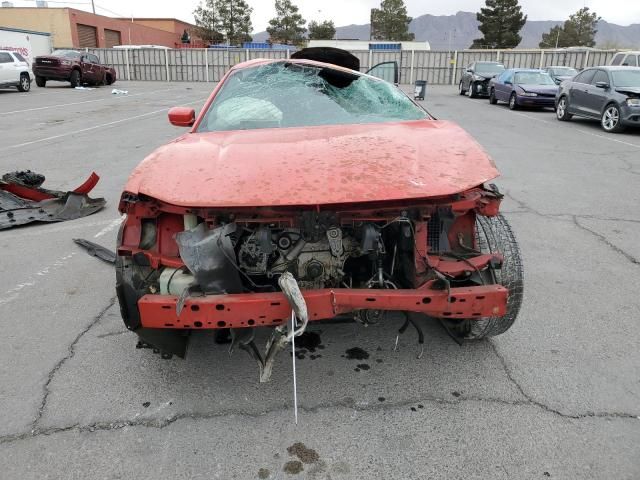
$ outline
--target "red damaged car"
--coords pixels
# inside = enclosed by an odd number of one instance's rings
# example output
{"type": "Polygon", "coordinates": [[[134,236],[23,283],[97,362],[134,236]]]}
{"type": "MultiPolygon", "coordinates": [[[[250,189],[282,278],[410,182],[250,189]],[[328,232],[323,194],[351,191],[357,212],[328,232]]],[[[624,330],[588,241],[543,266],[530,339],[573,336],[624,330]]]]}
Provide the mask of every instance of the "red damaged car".
{"type": "Polygon", "coordinates": [[[488,182],[499,175],[492,160],[469,135],[454,123],[436,120],[393,84],[336,65],[303,59],[249,61],[233,67],[217,86],[197,119],[192,108],[174,108],[168,113],[171,124],[190,127],[190,131],[151,154],[132,172],[118,207],[125,217],[118,239],[117,291],[125,325],[140,336],[139,347],[152,347],[166,358],[174,354],[184,358],[190,332],[214,328],[230,333],[233,348],[244,348],[259,363],[261,380],[268,380],[275,355],[311,322],[348,314],[363,324],[382,322],[387,311],[401,311],[407,316],[401,332],[411,323],[419,332],[424,316],[439,319],[456,339],[479,339],[505,332],[517,318],[523,291],[521,258],[512,231],[499,211],[502,194],[488,182]],[[255,328],[273,329],[264,353],[253,342],[255,328]]]}

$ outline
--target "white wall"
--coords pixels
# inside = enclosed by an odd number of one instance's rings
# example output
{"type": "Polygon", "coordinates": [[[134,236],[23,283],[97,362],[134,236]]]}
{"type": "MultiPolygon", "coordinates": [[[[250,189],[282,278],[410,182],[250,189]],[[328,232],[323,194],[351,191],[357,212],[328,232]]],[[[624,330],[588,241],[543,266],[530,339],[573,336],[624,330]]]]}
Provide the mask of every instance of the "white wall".
{"type": "Polygon", "coordinates": [[[0,50],[8,50],[18,52],[31,64],[36,56],[41,55],[47,55],[51,53],[51,37],[48,35],[33,33],[17,32],[9,30],[0,29],[0,50]]]}
{"type": "Polygon", "coordinates": [[[369,40],[348,40],[333,39],[329,40],[310,40],[308,44],[309,47],[333,47],[348,50],[369,50],[369,44],[378,44],[391,43],[395,44],[400,43],[402,44],[402,50],[412,50],[421,51],[430,50],[430,46],[429,42],[418,42],[414,41],[396,42],[369,40]]]}

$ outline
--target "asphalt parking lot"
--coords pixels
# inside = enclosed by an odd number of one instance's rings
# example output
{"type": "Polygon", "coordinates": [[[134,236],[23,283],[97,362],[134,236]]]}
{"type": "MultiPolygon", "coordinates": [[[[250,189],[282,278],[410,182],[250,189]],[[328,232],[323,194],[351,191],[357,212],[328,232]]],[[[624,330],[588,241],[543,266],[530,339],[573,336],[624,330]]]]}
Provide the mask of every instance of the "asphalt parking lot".
{"type": "Polygon", "coordinates": [[[43,478],[396,479],[640,479],[640,242],[640,131],[607,135],[592,121],[557,122],[552,111],[509,111],[506,105],[490,106],[487,100],[459,97],[455,87],[429,86],[425,104],[433,115],[461,123],[493,157],[503,176],[495,182],[506,195],[503,208],[519,239],[525,266],[525,301],[515,326],[505,334],[488,341],[457,346],[436,323],[425,322],[425,355],[418,361],[417,338],[409,331],[400,337],[398,352],[392,351],[400,318],[367,329],[355,324],[312,325],[325,347],[297,362],[300,423],[294,426],[290,356],[281,355],[270,384],[258,384],[255,363],[241,351],[229,357],[226,347],[214,344],[212,334],[195,337],[186,360],[162,360],[148,350],[135,350],[136,337],[123,327],[114,293],[114,268],[87,255],[71,241],[79,236],[113,248],[118,224],[117,202],[128,173],[151,151],[183,132],[167,122],[166,110],[173,105],[202,106],[213,84],[118,82],[115,87],[130,91],[126,96],[111,95],[111,88],[76,90],[53,83],[26,94],[0,90],[0,173],[27,168],[45,174],[49,188],[70,189],[81,183],[93,169],[103,178],[91,195],[107,198],[107,208],[92,216],[62,224],[34,225],[0,232],[0,478],[43,478]],[[362,348],[369,358],[347,359],[346,349],[362,348]],[[302,473],[293,474],[289,461],[304,460],[302,473]]]}

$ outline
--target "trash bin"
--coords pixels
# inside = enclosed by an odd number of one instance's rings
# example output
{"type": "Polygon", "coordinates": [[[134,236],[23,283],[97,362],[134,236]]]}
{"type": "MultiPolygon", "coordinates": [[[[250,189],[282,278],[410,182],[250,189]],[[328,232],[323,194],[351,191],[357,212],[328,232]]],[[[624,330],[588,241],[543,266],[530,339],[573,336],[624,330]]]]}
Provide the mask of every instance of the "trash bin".
{"type": "Polygon", "coordinates": [[[419,100],[424,100],[426,92],[426,89],[427,81],[423,80],[416,80],[414,86],[414,99],[419,100]]]}

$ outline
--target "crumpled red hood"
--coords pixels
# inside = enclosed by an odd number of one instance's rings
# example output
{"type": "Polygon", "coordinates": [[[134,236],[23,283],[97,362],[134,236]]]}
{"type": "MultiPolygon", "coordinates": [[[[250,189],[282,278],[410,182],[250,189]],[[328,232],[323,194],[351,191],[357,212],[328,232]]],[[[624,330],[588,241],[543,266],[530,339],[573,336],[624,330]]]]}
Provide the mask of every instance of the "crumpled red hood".
{"type": "Polygon", "coordinates": [[[455,194],[479,185],[499,175],[494,163],[485,152],[467,133],[454,123],[443,121],[421,120],[408,122],[352,125],[343,125],[201,133],[189,133],[153,152],[133,172],[125,188],[127,192],[143,194],[174,205],[189,207],[246,207],[338,204],[413,199],[455,194]]]}

